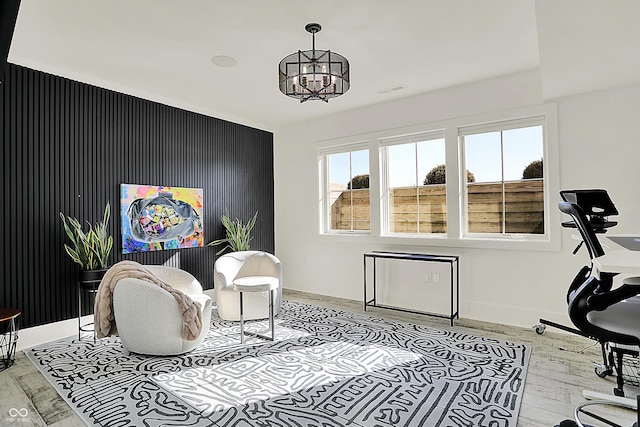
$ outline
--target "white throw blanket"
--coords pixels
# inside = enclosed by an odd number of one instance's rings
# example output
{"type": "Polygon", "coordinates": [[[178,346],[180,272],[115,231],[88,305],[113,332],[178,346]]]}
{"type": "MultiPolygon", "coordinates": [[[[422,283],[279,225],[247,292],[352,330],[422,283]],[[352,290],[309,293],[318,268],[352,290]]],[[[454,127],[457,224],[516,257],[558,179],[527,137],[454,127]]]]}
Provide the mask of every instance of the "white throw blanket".
{"type": "Polygon", "coordinates": [[[141,264],[133,261],[121,261],[113,266],[107,271],[100,284],[96,296],[94,310],[94,323],[97,337],[100,338],[112,335],[118,335],[116,322],[114,317],[112,296],[118,281],[125,278],[134,278],[154,284],[169,292],[176,300],[181,310],[183,319],[182,338],[191,341],[196,340],[200,334],[202,326],[201,306],[187,295],[161,280],[141,264]]]}

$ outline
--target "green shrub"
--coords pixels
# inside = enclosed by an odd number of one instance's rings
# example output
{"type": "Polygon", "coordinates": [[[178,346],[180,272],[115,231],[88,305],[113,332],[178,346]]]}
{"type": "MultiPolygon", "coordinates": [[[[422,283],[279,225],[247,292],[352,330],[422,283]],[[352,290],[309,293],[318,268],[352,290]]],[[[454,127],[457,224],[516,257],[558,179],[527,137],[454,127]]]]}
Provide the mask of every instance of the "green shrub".
{"type": "Polygon", "coordinates": [[[536,160],[527,165],[523,171],[522,179],[534,179],[543,177],[543,161],[542,159],[536,160]]]}
{"type": "Polygon", "coordinates": [[[348,183],[347,188],[350,189],[368,189],[369,187],[369,174],[363,174],[353,177],[352,180],[348,183]]]}
{"type": "MultiPolygon", "coordinates": [[[[446,184],[446,165],[442,164],[435,167],[430,171],[427,174],[423,183],[424,185],[441,184],[446,184]]],[[[467,170],[467,182],[475,182],[474,174],[467,170]]]]}

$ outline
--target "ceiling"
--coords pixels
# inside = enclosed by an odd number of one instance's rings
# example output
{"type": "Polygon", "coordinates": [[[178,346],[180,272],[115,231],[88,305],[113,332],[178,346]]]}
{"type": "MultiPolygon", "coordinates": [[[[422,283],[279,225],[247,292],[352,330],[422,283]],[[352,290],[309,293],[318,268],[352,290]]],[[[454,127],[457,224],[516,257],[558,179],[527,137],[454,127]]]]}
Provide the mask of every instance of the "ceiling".
{"type": "Polygon", "coordinates": [[[283,126],[339,112],[479,80],[538,68],[543,98],[548,99],[640,81],[640,1],[620,0],[609,2],[598,0],[326,0],[315,2],[291,0],[22,0],[8,62],[273,132],[283,126]],[[351,89],[344,95],[326,102],[316,101],[301,103],[278,92],[278,62],[290,53],[311,48],[311,35],[303,28],[309,22],[320,22],[323,30],[316,34],[316,48],[338,52],[349,60],[351,67],[351,89]],[[234,57],[238,64],[232,68],[215,66],[210,58],[221,55],[234,57]]]}

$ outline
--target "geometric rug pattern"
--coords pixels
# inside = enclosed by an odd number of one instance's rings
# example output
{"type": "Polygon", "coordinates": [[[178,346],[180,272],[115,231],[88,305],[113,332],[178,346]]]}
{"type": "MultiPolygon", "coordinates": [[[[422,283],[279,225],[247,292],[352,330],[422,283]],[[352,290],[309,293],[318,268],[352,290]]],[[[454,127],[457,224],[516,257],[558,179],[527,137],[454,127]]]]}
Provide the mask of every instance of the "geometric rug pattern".
{"type": "MultiPolygon", "coordinates": [[[[239,323],[223,321],[213,312],[211,328],[205,340],[196,350],[181,356],[154,357],[128,353],[117,337],[103,338],[94,343],[92,339],[72,337],[34,347],[24,352],[65,400],[88,425],[114,426],[354,426],[516,426],[531,349],[526,345],[479,337],[454,331],[389,320],[301,303],[284,301],[276,321],[276,340],[272,342],[252,338],[239,345],[239,323]]],[[[251,322],[245,326],[258,332],[269,327],[265,322],[251,322]]]]}

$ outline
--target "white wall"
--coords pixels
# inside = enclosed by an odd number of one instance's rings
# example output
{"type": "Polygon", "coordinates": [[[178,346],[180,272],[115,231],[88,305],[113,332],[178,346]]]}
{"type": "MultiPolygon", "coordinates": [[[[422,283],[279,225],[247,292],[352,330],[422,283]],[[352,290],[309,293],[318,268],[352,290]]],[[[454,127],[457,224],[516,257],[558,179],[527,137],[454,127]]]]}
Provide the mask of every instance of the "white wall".
{"type": "MultiPolygon", "coordinates": [[[[318,198],[316,168],[318,142],[349,137],[370,132],[410,126],[442,120],[542,104],[540,81],[538,71],[529,71],[390,102],[287,127],[275,132],[276,253],[283,263],[285,288],[362,301],[363,252],[380,249],[461,255],[461,317],[527,327],[537,324],[540,317],[569,325],[566,313],[566,288],[579,267],[588,262],[586,250],[571,256],[575,243],[570,231],[562,229],[559,224],[550,224],[562,237],[562,251],[541,251],[430,247],[423,244],[400,246],[384,238],[365,236],[321,236],[318,232],[318,198]]],[[[626,87],[554,100],[558,106],[558,127],[560,180],[558,188],[607,188],[621,213],[616,233],[640,231],[640,224],[636,219],[640,213],[640,190],[637,185],[640,170],[637,166],[640,150],[640,85],[626,87]]]]}

